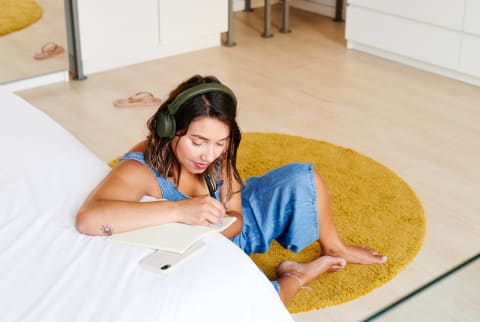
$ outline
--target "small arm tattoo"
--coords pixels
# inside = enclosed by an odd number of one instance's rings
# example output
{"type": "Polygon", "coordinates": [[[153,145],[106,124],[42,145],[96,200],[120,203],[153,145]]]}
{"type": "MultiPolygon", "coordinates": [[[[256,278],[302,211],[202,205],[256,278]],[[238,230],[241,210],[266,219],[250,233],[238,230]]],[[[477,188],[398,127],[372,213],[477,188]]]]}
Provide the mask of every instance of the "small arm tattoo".
{"type": "Polygon", "coordinates": [[[104,235],[109,236],[113,234],[113,229],[108,225],[102,225],[102,227],[100,229],[104,235]]]}

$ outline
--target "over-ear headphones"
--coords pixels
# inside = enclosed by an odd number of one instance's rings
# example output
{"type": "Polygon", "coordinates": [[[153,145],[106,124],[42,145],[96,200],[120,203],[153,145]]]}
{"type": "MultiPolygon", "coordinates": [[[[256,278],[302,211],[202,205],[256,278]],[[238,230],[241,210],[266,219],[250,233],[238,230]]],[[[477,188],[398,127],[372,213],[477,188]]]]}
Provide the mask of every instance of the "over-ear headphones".
{"type": "Polygon", "coordinates": [[[158,113],[156,121],[156,131],[158,136],[162,138],[171,138],[175,136],[176,131],[176,127],[174,115],[186,101],[198,95],[216,91],[226,94],[232,98],[235,107],[237,103],[236,98],[232,90],[220,83],[206,83],[197,85],[187,89],[179,94],[177,96],[167,107],[158,113]]]}

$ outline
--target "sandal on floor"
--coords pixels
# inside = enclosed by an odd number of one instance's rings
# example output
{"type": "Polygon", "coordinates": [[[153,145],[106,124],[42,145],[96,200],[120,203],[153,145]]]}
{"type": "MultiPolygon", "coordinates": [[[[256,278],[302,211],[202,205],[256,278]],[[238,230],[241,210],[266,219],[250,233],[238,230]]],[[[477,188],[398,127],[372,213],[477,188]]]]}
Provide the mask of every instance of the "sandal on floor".
{"type": "Polygon", "coordinates": [[[34,59],[38,60],[42,60],[47,59],[53,56],[58,55],[64,52],[64,48],[57,44],[53,42],[48,42],[41,47],[41,51],[36,53],[33,57],[34,59]]]}
{"type": "Polygon", "coordinates": [[[125,99],[118,99],[113,102],[114,107],[128,107],[149,106],[154,106],[158,107],[162,103],[161,99],[156,97],[152,94],[148,92],[138,92],[133,95],[125,99]]]}

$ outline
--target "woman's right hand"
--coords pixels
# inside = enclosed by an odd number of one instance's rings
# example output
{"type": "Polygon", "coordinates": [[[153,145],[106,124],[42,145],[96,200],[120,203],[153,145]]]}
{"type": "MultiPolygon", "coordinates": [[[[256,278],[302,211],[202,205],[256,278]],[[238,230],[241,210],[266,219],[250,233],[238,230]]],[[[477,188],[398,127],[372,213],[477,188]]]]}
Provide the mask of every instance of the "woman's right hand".
{"type": "Polygon", "coordinates": [[[216,224],[226,215],[226,210],[223,204],[219,201],[209,196],[204,196],[200,197],[195,197],[177,201],[178,208],[176,210],[176,218],[178,218],[178,222],[191,225],[200,225],[204,226],[212,224],[216,224]]]}

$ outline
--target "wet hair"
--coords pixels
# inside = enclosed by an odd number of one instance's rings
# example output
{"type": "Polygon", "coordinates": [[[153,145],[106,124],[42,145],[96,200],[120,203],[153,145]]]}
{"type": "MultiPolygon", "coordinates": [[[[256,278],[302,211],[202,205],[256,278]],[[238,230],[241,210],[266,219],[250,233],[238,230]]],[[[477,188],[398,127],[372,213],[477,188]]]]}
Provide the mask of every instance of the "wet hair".
{"type": "MultiPolygon", "coordinates": [[[[195,96],[185,102],[174,115],[176,127],[176,136],[185,136],[191,123],[195,120],[202,117],[207,117],[216,119],[227,125],[230,131],[226,146],[225,152],[216,160],[210,165],[206,171],[211,178],[215,178],[214,184],[220,180],[219,173],[220,167],[227,177],[225,181],[226,186],[226,200],[230,199],[232,195],[239,191],[233,191],[233,183],[230,179],[232,178],[243,188],[243,183],[236,166],[237,152],[241,139],[241,132],[236,120],[237,109],[235,101],[227,94],[217,91],[214,91],[195,96]]],[[[194,86],[207,83],[221,83],[216,77],[195,75],[183,82],[169,94],[168,98],[147,122],[148,135],[146,141],[145,160],[152,168],[156,169],[159,175],[166,178],[173,177],[174,182],[179,183],[180,165],[176,157],[172,145],[172,138],[159,137],[156,131],[157,116],[182,92],[194,86]]]]}

